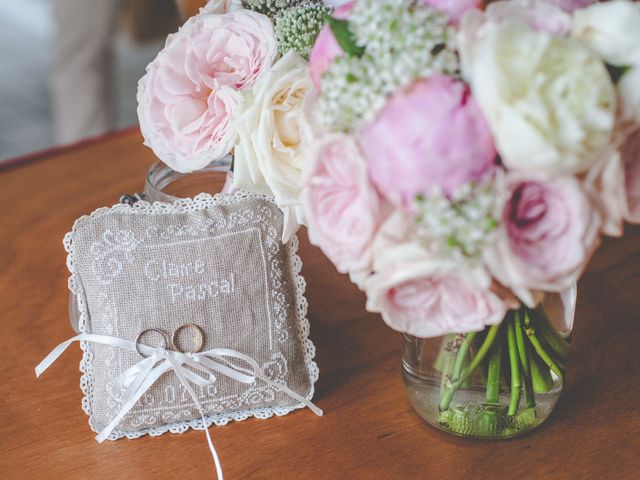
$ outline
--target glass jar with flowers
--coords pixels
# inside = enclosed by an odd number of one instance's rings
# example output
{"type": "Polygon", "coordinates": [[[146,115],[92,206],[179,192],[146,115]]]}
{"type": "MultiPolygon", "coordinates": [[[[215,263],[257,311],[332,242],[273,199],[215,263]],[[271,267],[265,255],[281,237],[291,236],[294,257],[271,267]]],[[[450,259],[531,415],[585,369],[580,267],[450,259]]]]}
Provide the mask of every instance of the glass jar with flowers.
{"type": "Polygon", "coordinates": [[[357,0],[337,9],[321,32],[310,55],[310,74],[315,86],[306,101],[309,129],[303,202],[310,239],[367,294],[367,310],[380,313],[386,324],[403,333],[403,374],[409,399],[417,413],[432,425],[456,435],[483,438],[507,438],[532,430],[548,418],[563,388],[576,300],[576,284],[603,235],[621,235],[624,221],[640,223],[640,103],[630,84],[637,82],[640,60],[628,47],[627,39],[640,49],[640,40],[623,18],[640,19],[640,4],[631,2],[497,1],[484,8],[480,1],[357,0]]]}

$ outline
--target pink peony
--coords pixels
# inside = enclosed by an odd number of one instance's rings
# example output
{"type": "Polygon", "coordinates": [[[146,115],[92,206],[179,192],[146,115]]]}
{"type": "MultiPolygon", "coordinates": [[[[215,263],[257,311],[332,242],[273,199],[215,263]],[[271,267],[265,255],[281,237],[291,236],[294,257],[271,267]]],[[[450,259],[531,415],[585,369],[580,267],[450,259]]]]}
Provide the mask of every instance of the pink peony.
{"type": "Polygon", "coordinates": [[[483,5],[483,0],[422,0],[423,3],[447,14],[451,20],[451,23],[457,24],[465,13],[469,10],[477,9],[481,9],[483,5]]]}
{"type": "Polygon", "coordinates": [[[505,191],[507,200],[503,210],[500,230],[496,240],[486,253],[486,262],[495,277],[500,283],[509,288],[527,305],[532,306],[535,302],[531,293],[531,288],[549,292],[560,292],[572,286],[577,280],[598,243],[598,235],[601,224],[600,217],[591,205],[579,182],[573,176],[548,179],[513,175],[506,180],[505,191]]]}
{"type": "Polygon", "coordinates": [[[310,242],[319,246],[341,273],[357,270],[368,270],[371,262],[370,246],[382,217],[382,206],[377,193],[367,178],[366,165],[356,143],[351,137],[337,134],[324,139],[316,151],[312,166],[305,185],[303,200],[310,242]]]}
{"type": "Polygon", "coordinates": [[[417,194],[427,193],[435,188],[449,194],[466,182],[479,180],[494,170],[496,154],[491,134],[483,117],[467,86],[463,83],[441,75],[435,75],[415,83],[408,89],[395,94],[377,118],[360,133],[360,142],[370,165],[371,178],[383,195],[396,205],[411,206],[417,194]]]}
{"type": "Polygon", "coordinates": [[[138,86],[138,115],[145,144],[152,148],[157,156],[175,170],[182,172],[197,170],[229,153],[233,147],[236,136],[234,121],[238,106],[238,90],[249,89],[269,70],[277,52],[272,24],[266,16],[247,10],[238,10],[224,14],[201,14],[192,18],[175,34],[168,37],[165,47],[149,65],[138,86]]]}
{"type": "Polygon", "coordinates": [[[507,308],[497,295],[490,290],[491,281],[489,276],[481,270],[460,269],[455,264],[439,259],[431,258],[423,247],[414,242],[387,249],[376,261],[376,273],[366,281],[367,307],[369,311],[381,313],[384,321],[393,329],[421,337],[433,337],[447,334],[483,330],[485,326],[499,323],[505,315],[507,308]]]}
{"type": "MultiPolygon", "coordinates": [[[[309,72],[313,83],[316,88],[320,90],[322,74],[329,68],[336,57],[343,55],[343,52],[336,40],[329,26],[325,25],[320,32],[316,40],[312,51],[309,58],[309,72]]],[[[333,17],[337,19],[346,19],[353,9],[355,2],[351,1],[337,8],[333,13],[333,17]]]]}

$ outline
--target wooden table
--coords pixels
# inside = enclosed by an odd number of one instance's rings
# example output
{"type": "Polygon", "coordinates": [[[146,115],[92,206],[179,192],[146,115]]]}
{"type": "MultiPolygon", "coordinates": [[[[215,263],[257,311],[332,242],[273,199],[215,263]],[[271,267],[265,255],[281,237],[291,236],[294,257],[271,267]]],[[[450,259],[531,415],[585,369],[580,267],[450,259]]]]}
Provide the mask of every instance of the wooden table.
{"type": "MultiPolygon", "coordinates": [[[[363,295],[301,236],[313,339],[321,373],[315,400],[326,414],[318,419],[308,409],[266,421],[253,419],[211,429],[227,479],[369,479],[544,478],[639,478],[640,466],[640,228],[629,228],[626,238],[606,241],[581,283],[572,357],[568,370],[568,385],[553,417],[535,433],[514,440],[494,442],[457,439],[431,428],[415,415],[404,393],[400,372],[400,336],[386,327],[379,317],[365,312],[363,295]]],[[[72,335],[67,314],[67,272],[61,240],[78,216],[115,202],[121,193],[141,190],[146,169],[154,159],[135,131],[12,166],[0,172],[1,237],[0,278],[0,358],[0,477],[6,479],[57,479],[212,478],[212,465],[204,434],[200,431],[97,444],[79,404],[82,396],[78,386],[80,350],[75,345],[37,382],[32,369],[53,346],[72,335]]]]}

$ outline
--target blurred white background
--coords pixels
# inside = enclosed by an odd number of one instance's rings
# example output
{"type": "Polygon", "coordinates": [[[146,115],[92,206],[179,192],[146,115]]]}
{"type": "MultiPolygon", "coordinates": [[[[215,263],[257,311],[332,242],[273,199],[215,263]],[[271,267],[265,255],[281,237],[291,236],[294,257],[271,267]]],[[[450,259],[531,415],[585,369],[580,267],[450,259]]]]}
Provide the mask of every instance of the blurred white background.
{"type": "MultiPolygon", "coordinates": [[[[53,0],[0,0],[0,161],[50,147],[62,142],[54,125],[53,102],[50,85],[50,77],[55,59],[56,25],[53,0]]],[[[112,74],[109,82],[115,114],[114,121],[109,129],[118,129],[136,124],[136,89],[138,78],[143,74],[146,65],[163,45],[166,32],[156,35],[154,41],[137,42],[132,39],[131,30],[119,21],[112,38],[114,52],[112,74]]],[[[77,0],[87,8],[91,8],[91,4],[104,0],[77,0]]],[[[77,21],[82,23],[84,12],[77,11],[77,21]]],[[[76,98],[76,102],[82,102],[82,98],[76,98]]],[[[119,8],[128,2],[122,1],[119,8]]]]}

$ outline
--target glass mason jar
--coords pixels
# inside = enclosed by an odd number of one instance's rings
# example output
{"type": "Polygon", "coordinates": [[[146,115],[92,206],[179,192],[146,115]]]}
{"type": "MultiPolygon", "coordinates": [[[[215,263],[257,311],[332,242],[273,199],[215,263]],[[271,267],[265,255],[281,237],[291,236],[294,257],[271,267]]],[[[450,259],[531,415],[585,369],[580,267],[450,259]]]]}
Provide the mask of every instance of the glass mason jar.
{"type": "Polygon", "coordinates": [[[541,305],[535,309],[523,308],[510,311],[499,325],[488,327],[483,331],[424,339],[404,334],[402,370],[404,382],[411,404],[418,414],[430,424],[442,430],[459,436],[490,439],[514,437],[536,428],[549,417],[561,394],[575,309],[576,291],[575,286],[561,294],[547,294],[541,305]]]}
{"type": "MultiPolygon", "coordinates": [[[[214,194],[220,192],[230,192],[232,188],[232,157],[229,155],[220,160],[214,162],[202,169],[191,173],[180,173],[173,170],[159,160],[148,169],[143,194],[121,195],[120,203],[134,203],[139,200],[144,200],[150,202],[159,202],[172,203],[181,198],[191,198],[201,193],[207,193],[214,194]]],[[[79,313],[76,296],[70,291],[69,298],[69,315],[72,328],[78,334],[79,313]]]]}

